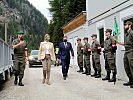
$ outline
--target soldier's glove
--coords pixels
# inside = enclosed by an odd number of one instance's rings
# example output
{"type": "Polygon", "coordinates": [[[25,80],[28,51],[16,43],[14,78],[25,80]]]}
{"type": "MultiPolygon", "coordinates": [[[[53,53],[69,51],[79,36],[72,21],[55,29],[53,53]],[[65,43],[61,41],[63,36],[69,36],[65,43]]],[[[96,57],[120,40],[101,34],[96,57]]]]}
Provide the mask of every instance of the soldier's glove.
{"type": "Polygon", "coordinates": [[[91,54],[91,48],[88,48],[88,53],[91,54]]]}
{"type": "Polygon", "coordinates": [[[101,46],[98,46],[97,49],[98,54],[101,54],[101,48],[102,50],[101,46]]]}
{"type": "Polygon", "coordinates": [[[117,48],[116,44],[112,44],[112,52],[115,53],[117,49],[117,48]]]}

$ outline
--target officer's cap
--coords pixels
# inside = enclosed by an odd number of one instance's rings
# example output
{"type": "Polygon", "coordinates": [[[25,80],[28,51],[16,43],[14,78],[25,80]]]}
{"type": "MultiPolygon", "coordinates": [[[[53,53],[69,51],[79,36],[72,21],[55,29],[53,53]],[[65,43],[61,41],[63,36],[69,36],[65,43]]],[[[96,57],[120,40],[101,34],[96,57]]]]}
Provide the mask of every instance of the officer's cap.
{"type": "Polygon", "coordinates": [[[88,37],[84,37],[83,41],[84,40],[88,40],[88,37]]]}
{"type": "Polygon", "coordinates": [[[91,38],[92,37],[96,37],[97,39],[97,34],[92,34],[91,38]]]}
{"type": "Polygon", "coordinates": [[[112,33],[112,29],[105,29],[107,30],[104,32],[108,33],[106,32],[112,33]]]}
{"type": "Polygon", "coordinates": [[[133,23],[130,21],[128,21],[124,24],[127,25],[133,25],[133,23]]]}
{"type": "Polygon", "coordinates": [[[81,39],[79,38],[77,38],[77,41],[81,41],[81,39]]]}
{"type": "Polygon", "coordinates": [[[16,33],[20,34],[24,34],[24,32],[22,31],[20,31],[16,33]]]}

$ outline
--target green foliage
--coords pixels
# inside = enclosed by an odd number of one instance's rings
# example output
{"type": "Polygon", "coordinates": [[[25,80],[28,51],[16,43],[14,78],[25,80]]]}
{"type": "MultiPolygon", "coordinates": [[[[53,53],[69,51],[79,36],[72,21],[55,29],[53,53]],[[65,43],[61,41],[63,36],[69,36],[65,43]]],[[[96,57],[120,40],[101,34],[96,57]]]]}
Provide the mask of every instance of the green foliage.
{"type": "MultiPolygon", "coordinates": [[[[8,35],[13,35],[15,37],[17,36],[17,32],[21,30],[24,30],[22,31],[26,32],[26,34],[25,38],[28,44],[28,48],[31,50],[32,49],[38,49],[39,47],[40,42],[43,41],[44,34],[48,32],[48,22],[46,18],[31,4],[30,4],[28,0],[6,0],[7,3],[9,8],[15,10],[15,13],[18,13],[14,15],[14,17],[9,18],[8,27],[8,35]]],[[[1,30],[5,28],[4,27],[0,25],[1,32],[0,33],[0,34],[5,31],[1,30]]]]}
{"type": "Polygon", "coordinates": [[[49,32],[51,35],[51,41],[55,43],[56,44],[57,44],[61,41],[62,41],[63,32],[62,31],[61,27],[66,24],[80,13],[83,11],[86,11],[86,0],[51,0],[53,1],[49,1],[49,3],[51,7],[50,9],[49,9],[52,14],[53,19],[52,20],[50,24],[49,25],[49,32]]]}

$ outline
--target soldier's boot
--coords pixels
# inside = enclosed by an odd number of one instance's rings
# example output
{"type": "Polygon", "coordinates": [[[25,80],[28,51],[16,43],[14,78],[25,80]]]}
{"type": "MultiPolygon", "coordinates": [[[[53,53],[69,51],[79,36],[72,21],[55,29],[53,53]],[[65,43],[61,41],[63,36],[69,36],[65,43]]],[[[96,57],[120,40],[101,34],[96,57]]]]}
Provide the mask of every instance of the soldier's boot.
{"type": "Polygon", "coordinates": [[[81,72],[83,72],[83,67],[81,67],[81,72]]]}
{"type": "Polygon", "coordinates": [[[129,78],[129,82],[123,84],[124,86],[128,86],[133,85],[133,78],[129,78]]]}
{"type": "Polygon", "coordinates": [[[110,74],[111,73],[107,72],[107,76],[104,78],[102,78],[103,81],[108,80],[110,80],[110,74]]]}
{"type": "Polygon", "coordinates": [[[97,70],[95,70],[93,75],[90,76],[93,77],[97,76],[97,70]]]}
{"type": "Polygon", "coordinates": [[[42,83],[44,84],[46,79],[46,70],[43,70],[43,79],[42,83]]]}
{"type": "Polygon", "coordinates": [[[22,78],[19,78],[19,82],[18,85],[20,86],[24,86],[24,84],[22,82],[22,78]]]}
{"type": "Polygon", "coordinates": [[[14,84],[17,85],[18,81],[18,76],[15,76],[14,84]]]}
{"type": "Polygon", "coordinates": [[[84,70],[86,71],[81,74],[86,74],[87,72],[87,70],[84,70]]]}
{"type": "Polygon", "coordinates": [[[114,71],[113,74],[112,79],[108,80],[108,82],[114,82],[115,85],[116,79],[116,73],[114,71]]]}
{"type": "Polygon", "coordinates": [[[78,68],[80,69],[76,72],[81,72],[81,67],[78,68]]]}
{"type": "Polygon", "coordinates": [[[133,85],[130,85],[130,88],[133,88],[133,85]]]}
{"type": "Polygon", "coordinates": [[[101,71],[98,71],[97,77],[96,75],[95,78],[101,78],[101,71]]]}
{"type": "Polygon", "coordinates": [[[50,77],[50,71],[47,71],[47,75],[46,84],[51,85],[49,81],[50,77]]]}
{"type": "Polygon", "coordinates": [[[91,70],[87,71],[86,75],[91,75],[91,71],[89,71],[91,70]]]}

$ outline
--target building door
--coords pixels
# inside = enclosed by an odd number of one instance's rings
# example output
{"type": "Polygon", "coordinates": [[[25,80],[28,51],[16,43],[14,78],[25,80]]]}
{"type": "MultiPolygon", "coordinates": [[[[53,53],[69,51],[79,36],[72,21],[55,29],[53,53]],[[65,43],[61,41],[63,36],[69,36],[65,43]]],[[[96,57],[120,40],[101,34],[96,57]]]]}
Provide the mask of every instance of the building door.
{"type": "Polygon", "coordinates": [[[75,37],[74,38],[73,46],[74,54],[74,65],[78,65],[77,62],[77,40],[78,36],[77,36],[75,37]]]}
{"type": "MultiPolygon", "coordinates": [[[[68,43],[69,41],[72,45],[73,48],[73,38],[69,38],[68,43]]],[[[74,59],[70,59],[70,65],[74,65],[74,59]]]]}
{"type": "Polygon", "coordinates": [[[100,28],[99,31],[99,41],[101,45],[102,49],[104,46],[104,28],[100,28]]]}

